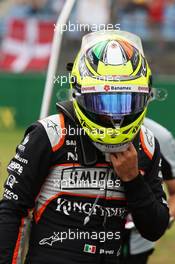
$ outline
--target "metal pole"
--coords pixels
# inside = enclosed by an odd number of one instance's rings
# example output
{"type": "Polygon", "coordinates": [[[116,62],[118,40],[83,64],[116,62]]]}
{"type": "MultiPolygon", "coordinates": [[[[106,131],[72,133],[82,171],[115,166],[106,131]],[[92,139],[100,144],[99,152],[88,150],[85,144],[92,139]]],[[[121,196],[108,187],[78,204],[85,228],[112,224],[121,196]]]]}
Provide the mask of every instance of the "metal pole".
{"type": "Polygon", "coordinates": [[[62,26],[66,24],[71,12],[76,0],[67,0],[59,17],[55,26],[55,32],[54,34],[52,47],[51,54],[49,62],[48,70],[46,80],[42,102],[40,114],[40,119],[44,118],[45,117],[49,114],[50,105],[53,92],[54,82],[54,76],[56,75],[57,67],[60,55],[61,46],[62,42],[62,37],[63,33],[61,30],[62,26]]]}

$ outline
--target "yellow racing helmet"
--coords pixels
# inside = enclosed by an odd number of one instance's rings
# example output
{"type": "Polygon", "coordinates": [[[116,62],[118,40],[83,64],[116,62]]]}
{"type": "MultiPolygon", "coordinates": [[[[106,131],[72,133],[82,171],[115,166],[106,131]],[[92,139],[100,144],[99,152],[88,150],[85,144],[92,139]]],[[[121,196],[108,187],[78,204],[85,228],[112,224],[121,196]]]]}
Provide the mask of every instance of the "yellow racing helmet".
{"type": "Polygon", "coordinates": [[[144,55],[141,41],[139,37],[131,33],[123,31],[101,31],[92,33],[83,36],[81,48],[73,65],[71,76],[71,84],[73,105],[77,117],[82,127],[98,149],[104,152],[111,152],[122,151],[126,149],[128,145],[134,138],[139,131],[146,113],[147,107],[151,93],[151,72],[144,55]]]}

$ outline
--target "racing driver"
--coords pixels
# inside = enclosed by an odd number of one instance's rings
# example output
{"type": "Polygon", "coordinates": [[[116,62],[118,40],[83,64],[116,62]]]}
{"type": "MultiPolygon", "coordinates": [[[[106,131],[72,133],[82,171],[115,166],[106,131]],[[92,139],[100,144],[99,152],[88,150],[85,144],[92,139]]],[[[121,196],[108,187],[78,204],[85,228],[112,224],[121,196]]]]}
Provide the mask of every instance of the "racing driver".
{"type": "Polygon", "coordinates": [[[145,58],[140,38],[130,33],[122,31],[102,31],[91,33],[83,37],[81,48],[71,70],[71,85],[72,97],[70,101],[57,103],[58,113],[38,121],[31,125],[26,131],[23,139],[16,149],[16,153],[8,166],[8,177],[5,183],[3,199],[0,204],[0,264],[21,263],[21,253],[24,247],[26,220],[32,211],[31,229],[29,243],[29,247],[25,261],[28,264],[98,264],[102,263],[111,264],[117,264],[120,254],[124,228],[127,214],[131,213],[136,227],[144,238],[154,241],[160,238],[168,226],[169,214],[165,195],[162,189],[161,180],[158,175],[160,158],[159,146],[151,131],[145,128],[142,124],[152,92],[151,85],[151,71],[145,58]]]}

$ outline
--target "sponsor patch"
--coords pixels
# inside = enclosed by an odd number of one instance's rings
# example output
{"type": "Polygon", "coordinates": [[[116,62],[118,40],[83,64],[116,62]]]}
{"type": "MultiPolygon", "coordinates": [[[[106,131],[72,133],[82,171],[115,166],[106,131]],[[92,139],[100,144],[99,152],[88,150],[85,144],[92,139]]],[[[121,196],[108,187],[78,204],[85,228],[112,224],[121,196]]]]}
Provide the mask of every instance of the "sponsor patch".
{"type": "Polygon", "coordinates": [[[15,159],[16,159],[22,163],[27,164],[28,164],[28,160],[24,158],[23,158],[17,153],[16,152],[15,159]]]}
{"type": "Polygon", "coordinates": [[[84,247],[84,252],[94,254],[96,253],[96,246],[87,244],[85,244],[84,247]]]}
{"type": "Polygon", "coordinates": [[[140,137],[141,141],[141,144],[144,151],[151,160],[154,154],[155,148],[155,138],[153,134],[149,129],[144,126],[142,126],[141,129],[140,137]]]}
{"type": "Polygon", "coordinates": [[[97,215],[101,217],[103,217],[105,216],[109,218],[111,217],[115,217],[117,216],[123,218],[126,216],[126,208],[122,207],[121,208],[117,207],[116,208],[110,207],[106,207],[96,204],[95,207],[93,203],[86,203],[77,201],[77,202],[61,198],[58,198],[57,201],[57,206],[56,210],[57,212],[61,212],[66,215],[68,216],[72,214],[73,213],[78,213],[88,215],[92,210],[93,208],[93,215],[97,215]]]}
{"type": "Polygon", "coordinates": [[[43,126],[45,129],[52,147],[52,148],[55,152],[56,149],[55,148],[59,147],[59,143],[60,143],[62,138],[63,138],[65,130],[64,127],[64,120],[62,120],[62,115],[60,115],[56,114],[58,115],[53,115],[46,118],[42,120],[39,120],[39,121],[43,126]]]}
{"type": "Polygon", "coordinates": [[[9,165],[8,164],[8,169],[14,172],[16,172],[19,176],[23,171],[23,166],[22,166],[18,163],[14,161],[11,161],[9,165]]]}
{"type": "Polygon", "coordinates": [[[88,87],[84,86],[81,89],[82,94],[83,93],[89,93],[110,92],[128,92],[145,93],[149,93],[149,87],[147,86],[129,85],[124,85],[120,84],[116,85],[112,85],[106,84],[107,85],[103,85],[87,86],[88,87]]]}
{"type": "Polygon", "coordinates": [[[30,137],[28,133],[27,135],[24,139],[22,143],[18,146],[18,149],[23,152],[25,151],[25,146],[29,141],[29,139],[30,137]]]}
{"type": "Polygon", "coordinates": [[[84,92],[95,92],[96,91],[96,87],[94,86],[83,86],[82,88],[81,86],[81,90],[82,94],[84,92]]]}
{"type": "Polygon", "coordinates": [[[14,200],[18,200],[18,195],[11,191],[7,189],[5,189],[4,192],[4,197],[9,200],[14,199],[14,200]]]}
{"type": "Polygon", "coordinates": [[[12,190],[14,185],[15,184],[19,182],[17,181],[15,176],[11,174],[11,176],[10,174],[7,180],[6,185],[10,187],[12,190]]]}

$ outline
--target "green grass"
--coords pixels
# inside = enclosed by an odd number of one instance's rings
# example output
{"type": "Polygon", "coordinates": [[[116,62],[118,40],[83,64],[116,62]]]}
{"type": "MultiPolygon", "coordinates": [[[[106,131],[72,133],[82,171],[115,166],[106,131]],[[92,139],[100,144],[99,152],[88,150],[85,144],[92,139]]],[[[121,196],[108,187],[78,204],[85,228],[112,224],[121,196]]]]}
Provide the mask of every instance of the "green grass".
{"type": "MultiPolygon", "coordinates": [[[[2,195],[3,188],[3,184],[7,175],[6,171],[6,167],[9,161],[13,156],[15,152],[15,148],[16,146],[20,141],[23,135],[24,130],[19,130],[5,131],[0,131],[0,159],[1,163],[0,178],[0,195],[2,195]]],[[[174,227],[166,232],[166,234],[157,242],[156,249],[155,253],[151,256],[149,263],[150,264],[174,264],[175,262],[175,255],[174,257],[175,249],[175,224],[174,227]]]]}
{"type": "Polygon", "coordinates": [[[174,264],[175,262],[175,223],[173,227],[174,228],[172,228],[165,233],[165,234],[157,243],[155,252],[150,259],[149,264],[174,264]]]}
{"type": "Polygon", "coordinates": [[[24,131],[22,129],[20,130],[14,130],[4,131],[0,131],[0,160],[1,164],[0,171],[0,196],[2,195],[3,187],[4,182],[7,176],[6,168],[9,161],[13,156],[14,155],[16,146],[20,141],[23,135],[24,131]]]}

